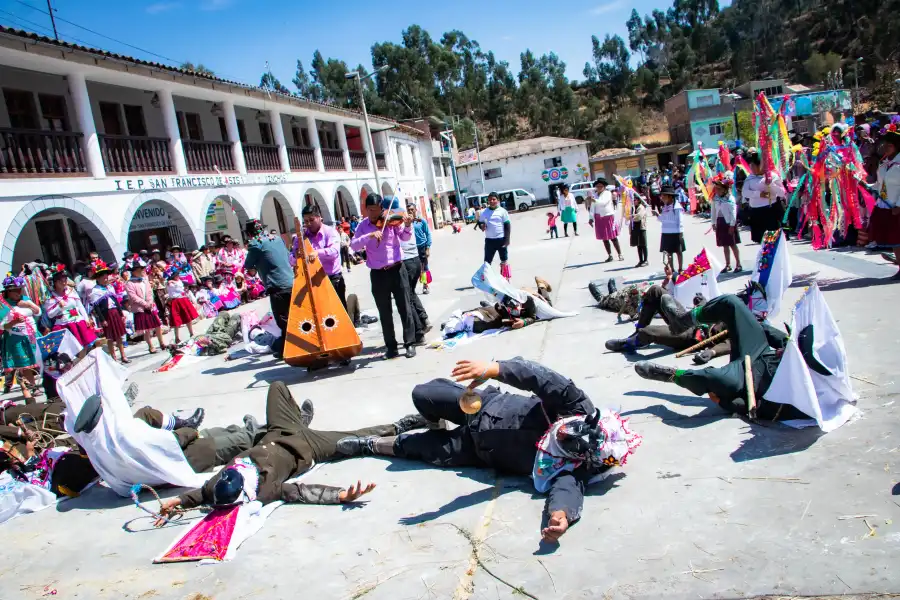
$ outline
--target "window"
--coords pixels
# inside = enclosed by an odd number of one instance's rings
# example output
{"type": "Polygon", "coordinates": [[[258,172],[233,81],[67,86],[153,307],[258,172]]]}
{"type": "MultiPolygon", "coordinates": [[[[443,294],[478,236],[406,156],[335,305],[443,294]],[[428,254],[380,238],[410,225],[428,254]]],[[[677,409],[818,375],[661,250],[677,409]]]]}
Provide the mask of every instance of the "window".
{"type": "Polygon", "coordinates": [[[128,135],[138,137],[147,137],[147,131],[143,111],[143,107],[138,105],[123,105],[123,109],[128,135]]]}
{"type": "Polygon", "coordinates": [[[774,86],[766,88],[759,90],[765,93],[767,97],[771,97],[778,96],[783,94],[783,86],[774,86]]]}
{"type": "Polygon", "coordinates": [[[527,196],[528,196],[528,193],[523,190],[516,190],[516,196],[522,197],[527,196]]]}
{"type": "Polygon", "coordinates": [[[38,129],[39,125],[34,100],[34,95],[30,92],[16,90],[4,89],[3,93],[9,116],[11,127],[21,129],[38,129]]]}
{"type": "Polygon", "coordinates": [[[450,160],[447,158],[443,158],[441,161],[443,176],[446,177],[450,177],[452,173],[451,171],[450,160]]]}
{"type": "Polygon", "coordinates": [[[176,115],[180,136],[184,139],[199,141],[203,140],[202,130],[199,113],[185,113],[179,110],[176,115]]]}
{"type": "Polygon", "coordinates": [[[224,117],[218,117],[218,122],[220,131],[221,139],[224,143],[225,142],[229,141],[229,138],[227,130],[226,122],[224,117]]]}
{"type": "Polygon", "coordinates": [[[292,125],[291,129],[294,145],[298,147],[307,148],[311,147],[309,140],[308,133],[306,129],[296,125],[292,125]]]}
{"type": "Polygon", "coordinates": [[[484,177],[487,181],[487,179],[494,179],[502,177],[502,173],[501,168],[494,168],[492,169],[488,169],[484,170],[484,177]]]}
{"type": "Polygon", "coordinates": [[[276,199],[274,200],[276,217],[279,233],[283,234],[287,232],[288,230],[286,225],[286,221],[283,209],[280,202],[276,199]]]}
{"type": "Polygon", "coordinates": [[[696,97],[696,106],[701,107],[714,106],[714,97],[711,93],[706,95],[696,97]]]}
{"type": "Polygon", "coordinates": [[[548,169],[562,166],[562,157],[554,157],[552,158],[544,159],[544,169],[548,169]]]}
{"type": "Polygon", "coordinates": [[[434,177],[443,177],[442,170],[441,159],[437,157],[432,158],[432,168],[434,177]]]}
{"type": "Polygon", "coordinates": [[[406,170],[403,155],[403,146],[399,143],[395,143],[395,148],[397,159],[398,165],[398,169],[401,176],[406,175],[406,170]]]}
{"type": "Polygon", "coordinates": [[[409,148],[412,160],[413,170],[413,174],[416,176],[420,175],[417,149],[411,146],[409,148]]]}
{"type": "Polygon", "coordinates": [[[42,117],[46,128],[52,131],[69,131],[69,124],[66,112],[66,104],[63,96],[44,94],[39,94],[39,101],[42,117]]]}
{"type": "Polygon", "coordinates": [[[724,129],[722,123],[713,123],[709,125],[709,135],[713,136],[716,135],[724,135],[724,129]]]}
{"type": "Polygon", "coordinates": [[[273,138],[274,138],[270,124],[266,122],[259,122],[258,125],[261,139],[261,143],[265,145],[273,145],[273,138]]]}
{"type": "Polygon", "coordinates": [[[104,132],[107,135],[125,135],[124,127],[122,121],[119,109],[119,105],[115,103],[100,102],[99,105],[104,132]]]}
{"type": "Polygon", "coordinates": [[[237,119],[237,125],[239,141],[242,143],[247,143],[247,136],[246,132],[245,123],[243,119],[237,119]]]}

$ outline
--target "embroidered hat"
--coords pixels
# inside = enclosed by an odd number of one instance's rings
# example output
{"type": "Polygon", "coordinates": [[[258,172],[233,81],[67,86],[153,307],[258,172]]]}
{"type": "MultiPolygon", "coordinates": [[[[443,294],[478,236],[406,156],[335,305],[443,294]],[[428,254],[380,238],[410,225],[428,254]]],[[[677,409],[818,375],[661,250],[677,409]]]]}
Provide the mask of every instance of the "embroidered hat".
{"type": "Polygon", "coordinates": [[[19,276],[14,276],[11,272],[3,279],[2,284],[4,291],[14,289],[20,289],[25,286],[25,282],[24,278],[19,276]]]}

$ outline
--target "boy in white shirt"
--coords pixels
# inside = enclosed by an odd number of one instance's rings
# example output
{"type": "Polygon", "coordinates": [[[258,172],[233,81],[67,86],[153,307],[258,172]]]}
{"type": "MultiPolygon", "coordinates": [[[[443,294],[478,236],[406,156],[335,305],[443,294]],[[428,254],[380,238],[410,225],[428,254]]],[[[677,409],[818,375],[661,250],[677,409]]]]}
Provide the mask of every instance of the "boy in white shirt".
{"type": "Polygon", "coordinates": [[[666,254],[668,264],[672,266],[672,255],[676,254],[678,261],[678,267],[677,272],[681,272],[683,268],[683,253],[686,248],[683,235],[683,226],[682,219],[684,210],[680,203],[675,202],[675,189],[671,186],[663,186],[661,190],[661,197],[663,205],[662,211],[658,213],[658,218],[662,225],[660,251],[666,254]]]}
{"type": "Polygon", "coordinates": [[[484,263],[491,264],[495,255],[499,252],[501,263],[501,274],[509,280],[508,253],[508,246],[510,241],[511,227],[508,212],[499,205],[499,197],[495,192],[491,192],[488,198],[489,207],[480,213],[479,220],[483,227],[485,232],[484,263]]]}

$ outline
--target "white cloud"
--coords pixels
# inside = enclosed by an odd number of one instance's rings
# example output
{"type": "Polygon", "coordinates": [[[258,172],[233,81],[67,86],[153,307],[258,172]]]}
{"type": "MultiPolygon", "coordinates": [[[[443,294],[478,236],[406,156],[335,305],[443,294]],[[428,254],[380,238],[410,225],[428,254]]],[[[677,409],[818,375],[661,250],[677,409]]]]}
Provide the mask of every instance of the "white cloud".
{"type": "Polygon", "coordinates": [[[180,8],[181,4],[177,2],[159,2],[150,5],[146,7],[145,12],[149,14],[157,14],[180,8]]]}
{"type": "Polygon", "coordinates": [[[233,4],[235,0],[204,0],[201,4],[201,9],[207,11],[216,11],[225,9],[229,7],[233,4]]]}
{"type": "Polygon", "coordinates": [[[625,0],[615,0],[599,5],[589,10],[588,13],[594,16],[599,16],[616,10],[622,7],[626,4],[625,0]]]}

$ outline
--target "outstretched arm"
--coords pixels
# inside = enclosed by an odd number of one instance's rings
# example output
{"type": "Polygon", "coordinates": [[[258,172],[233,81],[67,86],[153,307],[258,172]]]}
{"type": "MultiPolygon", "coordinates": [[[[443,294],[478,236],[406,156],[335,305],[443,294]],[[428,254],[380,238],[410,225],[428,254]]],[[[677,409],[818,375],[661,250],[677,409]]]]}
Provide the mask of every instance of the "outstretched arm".
{"type": "Polygon", "coordinates": [[[335,504],[352,502],[375,489],[376,484],[370,483],[364,486],[359,481],[345,490],[339,487],[312,484],[305,484],[294,482],[282,484],[282,501],[306,504],[335,504]]]}
{"type": "Polygon", "coordinates": [[[552,480],[547,500],[545,504],[545,511],[549,515],[548,526],[542,529],[542,539],[546,542],[558,542],[559,538],[567,531],[568,527],[580,518],[583,505],[584,492],[585,484],[569,471],[559,475],[552,480]]]}

